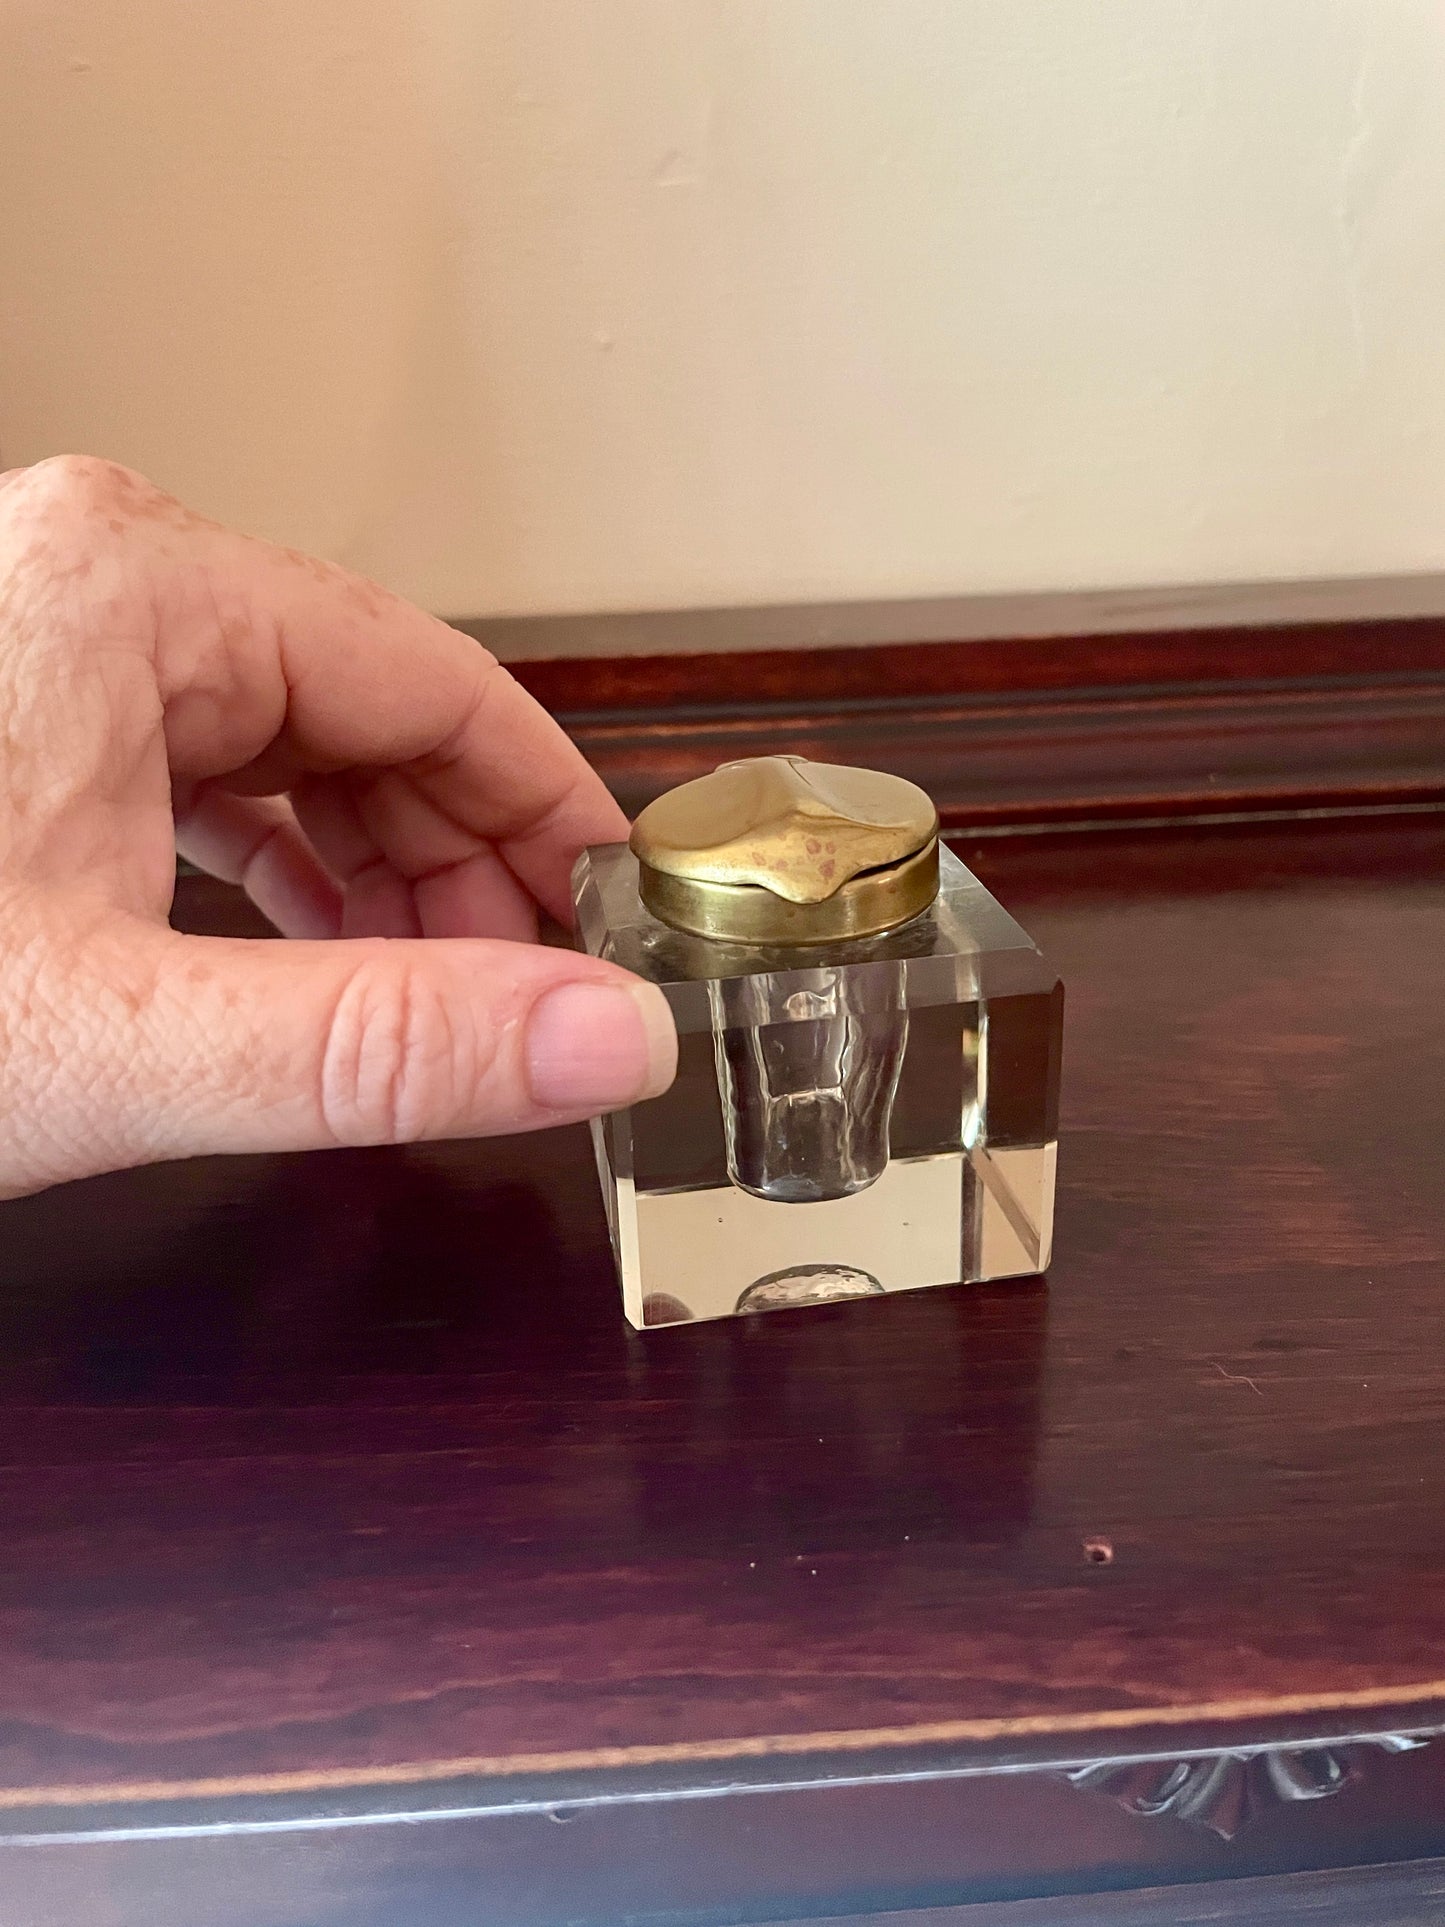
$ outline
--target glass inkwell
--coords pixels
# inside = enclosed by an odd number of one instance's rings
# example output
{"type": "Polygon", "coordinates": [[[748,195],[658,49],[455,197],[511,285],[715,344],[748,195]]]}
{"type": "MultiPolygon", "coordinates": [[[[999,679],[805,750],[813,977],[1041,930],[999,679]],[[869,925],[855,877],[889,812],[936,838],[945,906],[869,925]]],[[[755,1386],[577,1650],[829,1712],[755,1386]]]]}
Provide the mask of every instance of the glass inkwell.
{"type": "Polygon", "coordinates": [[[598,1167],[627,1319],[648,1327],[1042,1272],[1048,1267],[1052,1232],[1063,987],[1022,929],[939,839],[937,813],[923,790],[893,775],[779,755],[730,763],[661,797],[639,815],[629,843],[586,850],[573,873],[580,943],[663,988],[680,1033],[679,1073],[669,1092],[593,1123],[598,1167]]]}

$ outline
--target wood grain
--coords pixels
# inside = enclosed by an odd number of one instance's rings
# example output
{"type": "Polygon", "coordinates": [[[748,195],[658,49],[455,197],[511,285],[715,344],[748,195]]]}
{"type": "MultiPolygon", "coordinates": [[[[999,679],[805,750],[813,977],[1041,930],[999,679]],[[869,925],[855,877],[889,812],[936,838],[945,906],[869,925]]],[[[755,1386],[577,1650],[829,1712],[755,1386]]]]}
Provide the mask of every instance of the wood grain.
{"type": "MultiPolygon", "coordinates": [[[[1445,817],[989,838],[959,847],[1057,962],[1070,989],[1057,1261],[1051,1279],[640,1336],[620,1319],[585,1137],[193,1164],[103,1179],[5,1207],[0,1348],[0,1780],[9,1837],[101,1831],[111,1846],[0,1849],[0,1884],[47,1924],[89,1878],[86,1919],[166,1919],[133,1900],[167,1866],[208,1889],[189,1926],[227,1917],[205,1867],[251,1868],[249,1927],[338,1917],[313,1869],[372,1866],[382,1895],[425,1890],[421,1835],[331,1846],[125,1842],[126,1829],[468,1809],[451,1918],[475,1919],[478,1877],[536,1898],[526,1923],[564,1919],[569,1885],[715,1918],[943,1902],[1018,1892],[1238,1871],[1445,1852],[1439,1749],[1382,1763],[1371,1791],[1285,1815],[1269,1848],[1219,1848],[1043,1777],[959,1780],[951,1862],[909,1861],[910,1823],[856,1812],[857,1854],[884,1873],[829,1884],[785,1806],[890,1777],[1445,1724],[1445,1197],[1437,1156],[1445,1037],[1438,1019],[1445,817]],[[642,1811],[655,1815],[658,1880],[639,1876],[642,1811]],[[735,1847],[687,1882],[737,1804],[735,1847]],[[494,1830],[511,1826],[533,1843],[509,1864],[494,1830]],[[593,1816],[578,1834],[545,1816],[568,1803],[593,1816]],[[593,1839],[574,1861],[536,1842],[593,1839]],[[40,1870],[94,1852],[90,1874],[40,1870]],[[749,1852],[776,1884],[745,1885],[749,1852]]],[[[234,898],[197,878],[183,885],[179,916],[194,927],[245,926],[234,898]]]]}
{"type": "Polygon", "coordinates": [[[1432,1019],[1445,874],[1439,824],[1092,839],[1079,854],[1019,841],[964,850],[1040,936],[1071,988],[1058,1262],[1050,1282],[922,1295],[856,1311],[637,1337],[619,1319],[584,1137],[196,1165],[109,1179],[10,1207],[1,1441],[4,1786],[200,1778],[841,1733],[980,1721],[1079,1720],[1358,1693],[1383,1709],[1438,1680],[1445,1614],[1439,1373],[1445,1220],[1433,1129],[1444,1039],[1432,1019]],[[1175,892],[1161,879],[1231,847],[1250,854],[1214,893],[1175,892]],[[1109,1567],[1088,1564],[1083,1541],[1102,1534],[1115,1546],[1109,1567]]]}

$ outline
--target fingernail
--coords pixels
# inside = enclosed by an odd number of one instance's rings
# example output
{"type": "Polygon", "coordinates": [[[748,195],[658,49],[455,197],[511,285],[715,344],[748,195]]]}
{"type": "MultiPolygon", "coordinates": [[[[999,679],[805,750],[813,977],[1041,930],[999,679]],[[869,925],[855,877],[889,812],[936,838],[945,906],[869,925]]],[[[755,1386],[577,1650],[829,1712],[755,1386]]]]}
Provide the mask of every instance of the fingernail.
{"type": "Polygon", "coordinates": [[[545,1108],[572,1112],[602,1112],[657,1095],[669,1087],[675,1073],[677,1048],[674,1022],[663,994],[654,986],[639,981],[632,985],[575,983],[562,985],[544,994],[533,1007],[527,1025],[525,1044],[528,1077],[534,1099],[545,1108]]]}

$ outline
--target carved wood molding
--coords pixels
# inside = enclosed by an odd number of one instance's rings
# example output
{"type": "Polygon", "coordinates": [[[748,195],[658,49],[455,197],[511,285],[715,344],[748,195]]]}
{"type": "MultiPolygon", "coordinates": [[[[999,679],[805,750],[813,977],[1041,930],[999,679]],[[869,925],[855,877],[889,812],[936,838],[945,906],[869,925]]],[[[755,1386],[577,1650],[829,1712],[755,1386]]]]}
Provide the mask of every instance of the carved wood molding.
{"type": "Polygon", "coordinates": [[[732,757],[787,751],[896,769],[930,791],[950,828],[1001,828],[1082,821],[1445,804],[1445,623],[1433,619],[1062,639],[910,644],[702,656],[558,660],[516,665],[516,673],[560,718],[632,813],[659,791],[732,757]]]}
{"type": "Polygon", "coordinates": [[[1207,1830],[1228,1842],[1260,1816],[1279,1805],[1315,1801],[1337,1795],[1360,1778],[1372,1760],[1418,1749],[1430,1743],[1428,1737],[1399,1734],[1334,1745],[1231,1751],[1166,1761],[1103,1760],[1068,1770],[1063,1776],[1078,1789],[1105,1794],[1133,1816],[1172,1819],[1207,1830]]]}

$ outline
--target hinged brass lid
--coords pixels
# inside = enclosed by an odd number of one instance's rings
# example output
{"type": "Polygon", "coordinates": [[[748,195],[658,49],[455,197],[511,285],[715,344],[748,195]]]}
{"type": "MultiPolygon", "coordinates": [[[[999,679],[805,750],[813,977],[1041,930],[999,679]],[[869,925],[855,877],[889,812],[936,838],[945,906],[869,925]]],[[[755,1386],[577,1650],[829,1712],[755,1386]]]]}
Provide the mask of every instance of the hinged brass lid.
{"type": "Polygon", "coordinates": [[[937,814],[931,801],[914,783],[880,772],[772,755],[730,763],[657,799],[638,816],[629,844],[639,861],[642,899],[655,916],[675,927],[712,938],[759,943],[812,943],[873,934],[906,922],[929,906],[938,892],[937,814]]]}

